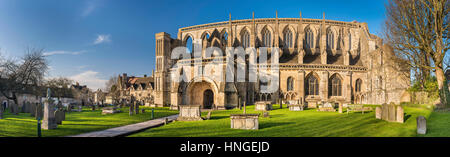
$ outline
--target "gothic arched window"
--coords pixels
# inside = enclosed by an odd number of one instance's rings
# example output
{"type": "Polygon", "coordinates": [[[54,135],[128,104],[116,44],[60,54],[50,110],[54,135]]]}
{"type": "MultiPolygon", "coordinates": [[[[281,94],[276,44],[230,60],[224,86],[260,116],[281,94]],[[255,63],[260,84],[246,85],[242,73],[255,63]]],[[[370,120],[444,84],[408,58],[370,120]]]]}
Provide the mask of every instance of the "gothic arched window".
{"type": "Polygon", "coordinates": [[[226,47],[228,42],[228,34],[226,31],[222,36],[222,46],[226,47]]]}
{"type": "Polygon", "coordinates": [[[294,87],[294,82],[292,77],[288,77],[287,82],[287,91],[292,91],[294,87]]]}
{"type": "Polygon", "coordinates": [[[307,29],[306,31],[305,38],[305,44],[306,48],[310,48],[310,49],[314,48],[314,35],[312,30],[311,29],[307,29]]]}
{"type": "Polygon", "coordinates": [[[329,84],[329,95],[332,96],[342,96],[342,87],[341,80],[337,75],[333,75],[330,79],[329,84]]]}
{"type": "Polygon", "coordinates": [[[243,48],[251,47],[250,46],[250,34],[246,31],[244,31],[243,35],[242,33],[241,41],[243,48]]]}
{"type": "Polygon", "coordinates": [[[305,87],[306,88],[305,90],[307,95],[319,95],[319,86],[318,79],[312,74],[311,74],[307,77],[306,81],[307,80],[305,87]]]}
{"type": "Polygon", "coordinates": [[[355,85],[355,92],[361,92],[362,79],[361,81],[361,79],[357,79],[355,85]]]}
{"type": "Polygon", "coordinates": [[[271,42],[272,38],[271,40],[271,34],[270,32],[267,28],[263,30],[262,34],[263,42],[263,46],[266,47],[271,47],[271,42]]]}
{"type": "Polygon", "coordinates": [[[186,53],[192,53],[193,51],[194,46],[193,45],[193,38],[192,40],[191,36],[188,36],[185,42],[186,45],[185,45],[187,49],[188,52],[186,53]]]}
{"type": "Polygon", "coordinates": [[[328,28],[326,40],[327,49],[334,49],[334,33],[329,29],[328,28]]]}
{"type": "Polygon", "coordinates": [[[292,48],[294,46],[293,43],[293,37],[292,32],[288,29],[286,29],[284,33],[285,48],[292,48]]]}

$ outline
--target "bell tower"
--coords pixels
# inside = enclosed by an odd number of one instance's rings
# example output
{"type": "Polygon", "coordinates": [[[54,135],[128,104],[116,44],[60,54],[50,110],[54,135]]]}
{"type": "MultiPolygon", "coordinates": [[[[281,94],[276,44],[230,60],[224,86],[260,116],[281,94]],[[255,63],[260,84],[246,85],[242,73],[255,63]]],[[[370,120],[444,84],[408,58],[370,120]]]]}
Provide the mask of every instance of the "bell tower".
{"type": "Polygon", "coordinates": [[[171,40],[170,35],[164,32],[160,32],[155,34],[155,38],[156,44],[155,48],[156,70],[154,75],[155,89],[155,99],[154,103],[159,107],[170,104],[170,82],[170,78],[169,76],[168,78],[170,65],[171,65],[170,60],[171,40]]]}

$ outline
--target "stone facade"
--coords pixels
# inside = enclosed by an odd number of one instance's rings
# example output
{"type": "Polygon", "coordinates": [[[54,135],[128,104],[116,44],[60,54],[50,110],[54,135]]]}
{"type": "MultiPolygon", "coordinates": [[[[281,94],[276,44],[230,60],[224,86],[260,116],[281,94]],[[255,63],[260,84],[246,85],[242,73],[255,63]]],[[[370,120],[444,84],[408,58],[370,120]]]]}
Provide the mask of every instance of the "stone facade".
{"type": "Polygon", "coordinates": [[[147,77],[147,75],[143,75],[145,76],[143,77],[128,76],[125,72],[122,76],[118,75],[118,86],[120,90],[120,96],[119,96],[122,101],[126,101],[130,102],[133,96],[135,100],[140,101],[144,101],[145,105],[145,106],[149,106],[153,104],[154,104],[154,83],[153,76],[147,77]]]}
{"type": "MultiPolygon", "coordinates": [[[[342,104],[365,104],[400,103],[402,96],[408,93],[404,90],[410,86],[409,71],[407,67],[401,67],[393,61],[394,56],[390,47],[383,44],[382,39],[370,33],[366,23],[333,21],[324,19],[285,18],[275,18],[231,20],[231,15],[229,21],[179,28],[177,37],[173,38],[165,32],[156,33],[155,37],[156,69],[153,76],[154,82],[154,103],[163,106],[200,105],[204,108],[212,108],[223,109],[236,107],[239,100],[245,101],[249,104],[253,104],[257,101],[279,102],[278,100],[298,102],[306,107],[315,107],[323,103],[342,104]],[[257,78],[257,82],[227,82],[205,73],[213,74],[217,73],[226,78],[227,60],[219,60],[225,58],[225,47],[255,47],[258,55],[262,47],[280,47],[279,65],[279,73],[273,74],[279,79],[278,90],[271,93],[261,93],[261,78],[257,78]],[[191,41],[194,53],[190,53],[192,59],[172,59],[178,57],[170,55],[173,50],[181,46],[191,47],[191,41]],[[209,56],[205,50],[210,47],[219,47],[224,54],[220,56],[209,56]],[[187,81],[174,81],[171,76],[185,73],[187,81]],[[208,69],[204,64],[214,63],[215,67],[208,69]]],[[[246,70],[246,81],[249,76],[249,70],[246,70]]],[[[238,58],[234,62],[239,63],[238,58]]]]}

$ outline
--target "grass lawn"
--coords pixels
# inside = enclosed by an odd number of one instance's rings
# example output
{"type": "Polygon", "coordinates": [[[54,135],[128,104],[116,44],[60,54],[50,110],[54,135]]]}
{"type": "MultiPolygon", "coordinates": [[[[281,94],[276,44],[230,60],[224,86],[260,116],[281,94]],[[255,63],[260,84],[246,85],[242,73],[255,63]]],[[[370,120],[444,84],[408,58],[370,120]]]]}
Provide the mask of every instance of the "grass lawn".
{"type": "MultiPolygon", "coordinates": [[[[405,111],[405,123],[391,123],[381,120],[376,119],[374,112],[362,114],[360,113],[340,114],[336,112],[319,112],[313,109],[309,110],[296,112],[290,111],[287,108],[279,109],[279,105],[274,105],[274,110],[270,112],[270,118],[259,118],[260,130],[236,130],[230,128],[230,120],[229,115],[235,113],[243,113],[239,109],[220,111],[213,111],[211,120],[198,121],[194,122],[184,122],[178,121],[156,128],[152,128],[140,133],[129,135],[132,137],[416,137],[416,117],[420,115],[425,116],[429,124],[429,134],[426,136],[443,136],[450,137],[450,113],[436,113],[425,107],[404,107],[405,111]]],[[[254,111],[254,106],[247,106],[247,113],[262,113],[254,111]]],[[[207,113],[202,113],[203,117],[207,113]]]]}
{"type": "MultiPolygon", "coordinates": [[[[115,127],[146,121],[151,119],[151,108],[145,107],[139,107],[147,109],[145,113],[131,116],[129,117],[128,108],[122,108],[122,113],[106,115],[102,115],[100,110],[93,111],[89,108],[84,108],[82,112],[74,112],[66,113],[66,121],[63,121],[62,125],[58,125],[58,128],[53,130],[42,130],[42,136],[61,136],[74,135],[94,131],[102,130],[115,127]]],[[[18,115],[9,114],[7,110],[2,120],[0,118],[0,137],[37,137],[37,120],[28,113],[21,113],[18,115]]],[[[155,118],[157,118],[177,114],[179,111],[172,111],[167,108],[155,108],[155,118]]]]}

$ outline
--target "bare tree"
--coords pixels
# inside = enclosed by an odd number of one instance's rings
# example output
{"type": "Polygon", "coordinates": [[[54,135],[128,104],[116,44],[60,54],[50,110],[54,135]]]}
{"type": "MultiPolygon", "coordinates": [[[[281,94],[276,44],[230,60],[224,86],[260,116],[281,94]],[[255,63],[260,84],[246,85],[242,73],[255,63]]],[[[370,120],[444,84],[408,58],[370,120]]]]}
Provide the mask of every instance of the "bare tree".
{"type": "Polygon", "coordinates": [[[450,2],[446,0],[390,0],[386,6],[387,14],[387,18],[385,22],[386,33],[385,34],[387,40],[390,45],[392,45],[397,55],[409,60],[408,64],[413,68],[419,69],[419,72],[423,72],[428,70],[432,70],[436,76],[439,88],[440,98],[440,104],[447,104],[446,96],[448,92],[448,89],[443,88],[445,79],[444,72],[444,59],[446,52],[450,49],[449,40],[449,18],[450,2]]]}
{"type": "Polygon", "coordinates": [[[54,96],[59,98],[64,97],[73,97],[73,94],[71,88],[70,90],[70,85],[72,85],[73,81],[73,80],[63,77],[59,77],[57,78],[51,78],[46,80],[44,84],[45,87],[48,87],[52,89],[53,92],[54,90],[54,96]]]}
{"type": "Polygon", "coordinates": [[[7,98],[7,99],[12,100],[17,104],[17,94],[26,91],[32,92],[37,95],[41,95],[40,91],[38,87],[43,83],[44,77],[48,69],[48,62],[43,53],[44,49],[27,48],[24,56],[20,60],[10,59],[4,59],[0,64],[0,94],[7,98]]]}
{"type": "Polygon", "coordinates": [[[118,78],[113,76],[112,75],[108,81],[107,81],[105,85],[106,85],[105,90],[112,99],[115,102],[113,103],[117,103],[119,102],[120,92],[117,85],[118,85],[118,78]]]}

